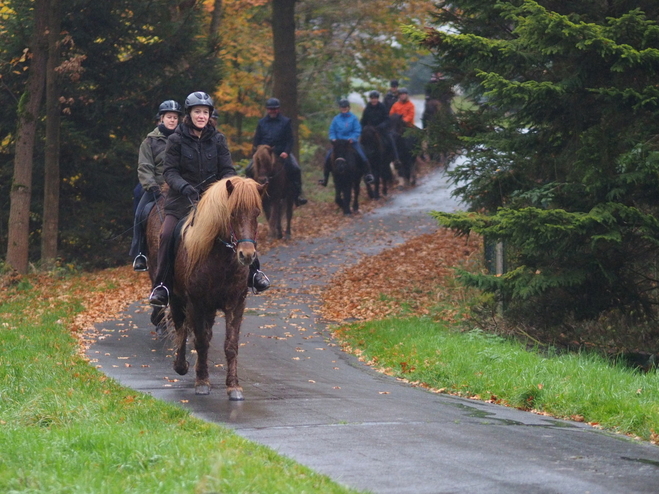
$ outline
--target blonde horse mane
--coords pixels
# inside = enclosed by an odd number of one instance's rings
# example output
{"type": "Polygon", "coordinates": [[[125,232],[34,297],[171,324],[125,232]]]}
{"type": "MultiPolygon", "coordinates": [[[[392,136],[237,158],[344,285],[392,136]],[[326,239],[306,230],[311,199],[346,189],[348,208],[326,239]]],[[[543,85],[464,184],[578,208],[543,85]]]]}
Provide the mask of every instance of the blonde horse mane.
{"type": "Polygon", "coordinates": [[[210,186],[203,194],[197,205],[196,210],[190,214],[184,224],[182,232],[183,243],[188,257],[186,277],[192,272],[197,265],[209,255],[217,237],[228,243],[231,239],[231,229],[230,222],[232,212],[257,208],[261,211],[262,207],[261,197],[258,188],[258,184],[254,180],[237,176],[233,176],[219,181],[210,186]],[[230,195],[226,186],[229,180],[233,186],[233,190],[230,195]]]}

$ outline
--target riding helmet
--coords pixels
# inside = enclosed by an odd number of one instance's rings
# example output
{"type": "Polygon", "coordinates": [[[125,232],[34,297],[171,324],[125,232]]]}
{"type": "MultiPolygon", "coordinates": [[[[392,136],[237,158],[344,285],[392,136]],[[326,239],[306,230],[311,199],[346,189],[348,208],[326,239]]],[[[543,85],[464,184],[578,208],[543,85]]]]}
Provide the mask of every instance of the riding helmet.
{"type": "Polygon", "coordinates": [[[346,99],[341,99],[339,102],[339,107],[342,108],[349,108],[350,106],[350,104],[348,100],[346,99]]]}
{"type": "Polygon", "coordinates": [[[214,105],[212,99],[208,94],[204,92],[197,91],[192,93],[186,98],[185,103],[185,109],[186,113],[189,113],[191,108],[195,106],[205,106],[209,107],[211,114],[214,109],[214,105]]]}
{"type": "Polygon", "coordinates": [[[390,87],[395,88],[397,88],[399,85],[399,81],[394,79],[390,81],[390,87]]]}
{"type": "Polygon", "coordinates": [[[407,88],[403,87],[398,90],[399,94],[409,94],[409,92],[407,88]]]}
{"type": "Polygon", "coordinates": [[[179,114],[183,114],[183,112],[180,104],[173,100],[167,100],[160,103],[158,115],[162,115],[168,112],[175,112],[179,114]]]}
{"type": "Polygon", "coordinates": [[[280,107],[280,103],[279,99],[275,98],[269,98],[266,102],[266,109],[279,109],[280,107]]]}
{"type": "Polygon", "coordinates": [[[369,98],[378,98],[380,97],[380,93],[378,91],[374,90],[369,93],[369,98]]]}

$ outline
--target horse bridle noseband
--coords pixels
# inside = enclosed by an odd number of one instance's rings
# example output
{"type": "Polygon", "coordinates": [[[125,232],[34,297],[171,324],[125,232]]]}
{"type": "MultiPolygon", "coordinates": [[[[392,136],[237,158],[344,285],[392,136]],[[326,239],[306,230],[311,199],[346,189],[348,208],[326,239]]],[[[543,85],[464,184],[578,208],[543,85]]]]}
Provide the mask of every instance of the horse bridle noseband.
{"type": "Polygon", "coordinates": [[[218,236],[218,240],[226,247],[235,251],[238,244],[243,243],[252,243],[256,249],[257,244],[256,240],[248,238],[238,239],[237,238],[234,232],[233,226],[231,226],[231,230],[229,242],[225,241],[218,236]]]}

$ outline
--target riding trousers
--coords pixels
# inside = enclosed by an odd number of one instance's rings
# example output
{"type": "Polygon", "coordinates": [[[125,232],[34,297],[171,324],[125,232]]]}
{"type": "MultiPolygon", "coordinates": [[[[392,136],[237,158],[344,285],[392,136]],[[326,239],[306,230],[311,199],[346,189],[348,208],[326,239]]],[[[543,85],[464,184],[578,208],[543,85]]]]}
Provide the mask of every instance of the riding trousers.
{"type": "Polygon", "coordinates": [[[157,196],[153,193],[149,191],[145,191],[142,195],[135,209],[135,213],[133,231],[133,236],[129,253],[130,257],[135,257],[140,253],[144,253],[146,249],[145,228],[146,220],[143,218],[145,209],[150,202],[157,200],[157,196]]]}

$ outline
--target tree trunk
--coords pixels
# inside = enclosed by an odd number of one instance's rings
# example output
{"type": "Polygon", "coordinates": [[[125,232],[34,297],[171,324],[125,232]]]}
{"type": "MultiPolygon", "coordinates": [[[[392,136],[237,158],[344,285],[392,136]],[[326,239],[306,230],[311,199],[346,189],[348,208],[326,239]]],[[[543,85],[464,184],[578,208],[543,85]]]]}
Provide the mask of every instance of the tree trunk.
{"type": "Polygon", "coordinates": [[[50,5],[48,33],[48,56],[46,82],[46,131],[44,183],[44,204],[41,246],[41,256],[42,266],[48,268],[52,267],[57,256],[58,236],[60,173],[59,163],[60,145],[60,123],[59,78],[56,69],[60,62],[60,43],[61,19],[60,0],[50,0],[50,5]]]}
{"type": "Polygon", "coordinates": [[[43,95],[45,80],[47,49],[46,31],[48,12],[48,0],[34,0],[34,10],[33,31],[31,43],[31,52],[32,56],[26,88],[21,98],[18,109],[13,179],[10,194],[10,206],[7,255],[6,260],[7,264],[20,273],[25,274],[28,270],[29,224],[34,146],[38,119],[38,113],[43,95]]]}
{"type": "Polygon", "coordinates": [[[297,74],[295,36],[295,6],[296,0],[272,0],[272,24],[274,53],[273,74],[273,95],[280,100],[282,114],[290,118],[292,122],[295,142],[294,153],[299,157],[298,127],[297,74]]]}
{"type": "Polygon", "coordinates": [[[217,52],[219,48],[219,32],[221,24],[223,0],[214,0],[214,6],[211,17],[211,21],[209,31],[209,47],[212,52],[217,52]]]}

